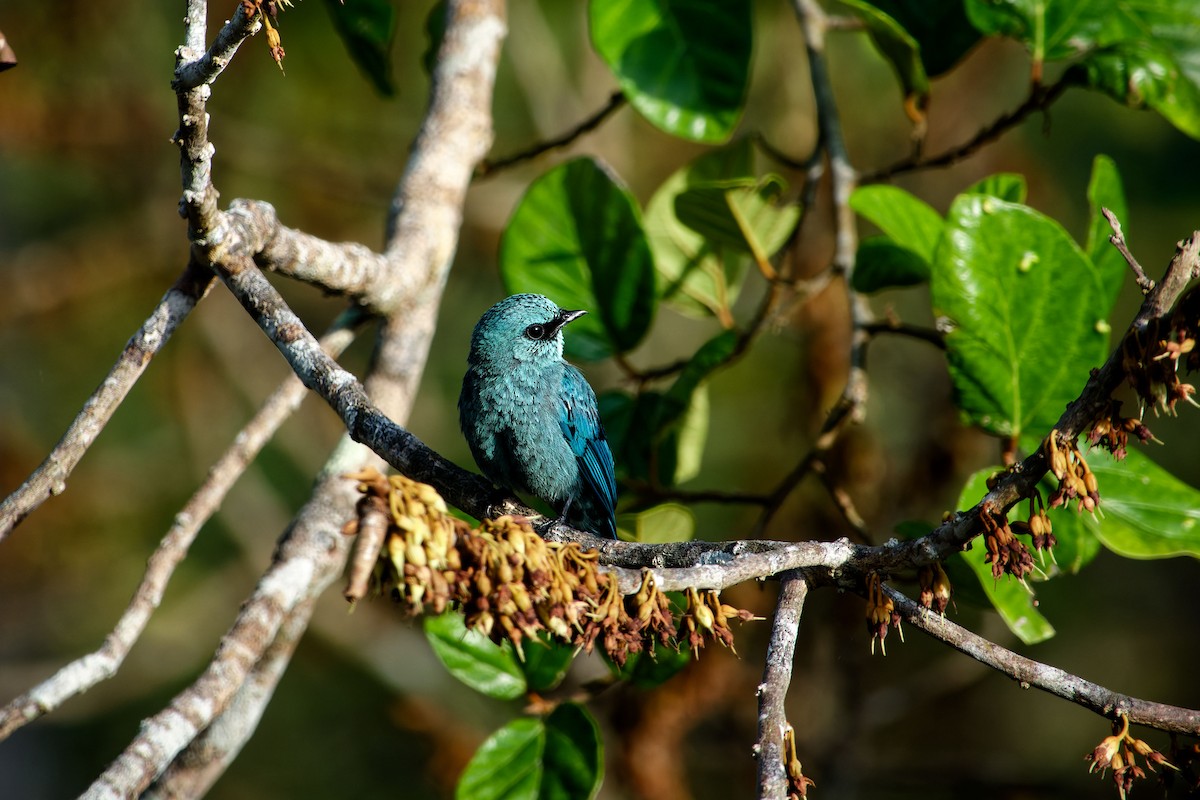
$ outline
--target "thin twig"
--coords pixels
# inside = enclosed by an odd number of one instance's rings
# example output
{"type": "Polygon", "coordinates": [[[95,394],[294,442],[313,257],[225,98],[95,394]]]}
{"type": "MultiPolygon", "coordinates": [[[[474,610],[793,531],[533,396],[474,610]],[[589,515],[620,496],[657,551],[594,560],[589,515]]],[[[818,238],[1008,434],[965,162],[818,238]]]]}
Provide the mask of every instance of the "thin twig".
{"type": "Polygon", "coordinates": [[[801,572],[790,572],[782,575],[779,595],[766,656],[763,680],[758,689],[758,739],[754,749],[758,762],[759,800],[782,800],[787,797],[788,781],[783,752],[783,732],[787,724],[785,701],[792,674],[795,649],[799,626],[809,585],[801,572]]]}
{"type": "Polygon", "coordinates": [[[878,321],[864,326],[864,331],[871,337],[881,334],[890,334],[914,339],[928,343],[943,350],[946,348],[944,337],[936,330],[890,320],[878,321]]]}
{"type": "Polygon", "coordinates": [[[725,505],[763,505],[771,500],[768,495],[734,491],[701,489],[693,490],[670,487],[657,486],[647,481],[629,481],[622,483],[623,496],[632,496],[634,500],[629,510],[647,507],[666,501],[693,504],[707,503],[725,505]]]}
{"type": "Polygon", "coordinates": [[[1022,122],[1035,112],[1047,109],[1070,85],[1065,78],[1049,86],[1035,85],[1026,100],[1014,110],[1003,115],[975,134],[969,141],[935,155],[926,157],[915,154],[874,172],[861,176],[860,183],[867,184],[882,181],[910,172],[951,165],[970,156],[987,144],[997,139],[1004,133],[1022,122]]]}
{"type": "MultiPolygon", "coordinates": [[[[252,420],[239,432],[232,445],[211,467],[205,480],[176,516],[174,522],[148,561],[146,572],[129,605],[99,649],[64,666],[54,675],[0,708],[0,742],[24,725],[56,709],[69,699],[114,676],[161,602],[168,582],[202,527],[218,509],[226,495],[267,442],[296,409],[307,393],[300,380],[290,375],[264,403],[252,420]]],[[[353,339],[355,327],[363,317],[357,310],[345,313],[322,339],[322,344],[333,357],[343,351],[353,339]]]]}
{"type": "Polygon", "coordinates": [[[818,460],[814,465],[814,471],[820,478],[831,500],[853,532],[857,541],[867,544],[872,542],[871,532],[865,521],[859,513],[849,493],[837,483],[829,473],[826,463],[822,460],[818,460]]]}
{"type": "Polygon", "coordinates": [[[611,115],[621,108],[626,101],[624,92],[618,91],[613,93],[603,107],[560,136],[538,143],[511,155],[493,160],[486,159],[480,162],[475,171],[476,179],[487,178],[498,172],[524,162],[531,160],[552,150],[567,146],[583,135],[596,129],[611,115]]]}
{"type": "Polygon", "coordinates": [[[129,339],[118,359],[98,388],[94,391],[62,437],[39,467],[10,495],[0,504],[0,542],[4,539],[19,523],[48,499],[65,491],[67,479],[154,358],[208,290],[213,278],[210,271],[188,267],[166,293],[138,331],[129,339]]]}
{"type": "Polygon", "coordinates": [[[1135,275],[1137,284],[1143,295],[1148,294],[1154,287],[1154,281],[1148,277],[1140,264],[1128,248],[1121,226],[1120,222],[1114,213],[1106,207],[1102,207],[1102,213],[1108,222],[1113,232],[1109,240],[1120,252],[1135,275]]]}
{"type": "Polygon", "coordinates": [[[1147,701],[1115,692],[1060,669],[1033,660],[1015,653],[950,621],[945,617],[923,607],[900,592],[885,584],[884,591],[892,599],[894,607],[904,620],[986,665],[1020,682],[1023,688],[1037,688],[1081,706],[1109,719],[1116,719],[1125,713],[1131,722],[1170,732],[1200,735],[1200,711],[1147,701]]]}

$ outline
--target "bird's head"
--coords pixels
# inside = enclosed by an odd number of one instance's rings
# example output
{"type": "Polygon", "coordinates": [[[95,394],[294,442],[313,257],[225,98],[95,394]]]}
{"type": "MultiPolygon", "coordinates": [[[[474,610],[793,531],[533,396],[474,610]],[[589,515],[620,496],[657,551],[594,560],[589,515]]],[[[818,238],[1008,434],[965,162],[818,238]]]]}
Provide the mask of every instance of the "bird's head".
{"type": "Polygon", "coordinates": [[[522,363],[553,362],[562,359],[563,347],[562,327],[585,314],[584,310],[564,310],[544,296],[535,294],[517,294],[506,298],[489,309],[481,318],[474,329],[468,361],[473,365],[504,369],[522,363]]]}

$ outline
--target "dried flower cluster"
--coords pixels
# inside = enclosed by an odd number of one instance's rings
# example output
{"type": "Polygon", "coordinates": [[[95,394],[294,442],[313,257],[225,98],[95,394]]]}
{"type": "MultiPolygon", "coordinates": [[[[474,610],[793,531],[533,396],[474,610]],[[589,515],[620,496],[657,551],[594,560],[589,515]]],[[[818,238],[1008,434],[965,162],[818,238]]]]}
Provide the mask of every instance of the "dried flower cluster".
{"type": "Polygon", "coordinates": [[[1145,778],[1147,773],[1136,763],[1136,757],[1141,756],[1150,770],[1155,771],[1155,765],[1165,766],[1173,770],[1178,769],[1166,759],[1161,752],[1156,751],[1147,743],[1130,735],[1128,717],[1122,714],[1120,724],[1120,729],[1112,735],[1104,738],[1094,751],[1085,757],[1092,762],[1089,772],[1099,769],[1102,775],[1109,767],[1113,768],[1113,779],[1123,800],[1132,788],[1134,780],[1145,778]]]}
{"type": "Polygon", "coordinates": [[[993,577],[998,580],[1003,574],[1009,574],[1021,581],[1034,567],[1033,558],[1027,547],[1016,537],[1016,533],[1030,533],[1029,524],[1019,521],[1010,523],[1005,513],[985,503],[980,513],[980,520],[984,528],[984,540],[987,551],[983,561],[991,564],[993,577]]]}
{"type": "Polygon", "coordinates": [[[792,725],[785,723],[783,727],[784,760],[788,781],[788,800],[801,800],[807,797],[808,787],[816,785],[813,781],[803,774],[802,764],[797,754],[795,731],[792,725]]]}
{"type": "Polygon", "coordinates": [[[521,655],[522,642],[544,630],[561,641],[590,652],[596,645],[617,664],[623,665],[630,654],[652,649],[653,645],[686,646],[696,653],[710,640],[733,648],[732,619],[753,620],[751,613],[723,604],[717,592],[687,589],[677,627],[672,601],[657,587],[652,570],[643,570],[640,588],[632,595],[622,595],[616,578],[598,567],[598,553],[574,543],[545,542],[526,522],[507,516],[485,521],[476,529],[449,515],[444,501],[433,488],[396,474],[387,479],[373,469],[346,477],[356,480],[364,496],[359,504],[359,519],[347,523],[347,534],[365,529],[369,513],[386,507],[389,523],[378,556],[368,561],[373,567],[371,586],[376,593],[389,595],[410,614],[439,613],[451,607],[462,609],[467,624],[498,642],[507,638],[521,655]]]}
{"type": "Polygon", "coordinates": [[[867,580],[867,601],[866,620],[868,631],[871,636],[871,651],[874,655],[875,642],[879,641],[882,654],[886,655],[885,640],[890,626],[895,627],[902,642],[904,641],[900,614],[895,610],[893,600],[884,592],[881,577],[876,573],[871,573],[867,580]]]}
{"type": "Polygon", "coordinates": [[[1060,441],[1061,437],[1057,429],[1053,429],[1042,443],[1042,448],[1050,467],[1050,471],[1059,482],[1056,488],[1049,497],[1048,504],[1050,508],[1065,507],[1074,499],[1077,503],[1077,511],[1095,512],[1100,503],[1097,481],[1095,475],[1090,469],[1075,441],[1060,441]]]}
{"type": "Polygon", "coordinates": [[[1123,417],[1120,413],[1121,401],[1110,399],[1110,406],[1107,413],[1092,424],[1088,434],[1088,440],[1091,445],[1101,447],[1107,450],[1118,460],[1125,459],[1129,434],[1133,434],[1144,444],[1150,441],[1159,441],[1140,418],[1123,417]]]}
{"type": "Polygon", "coordinates": [[[270,54],[282,72],[283,68],[282,62],[285,56],[279,31],[272,23],[277,23],[278,13],[281,7],[292,7],[293,3],[288,0],[241,0],[244,11],[247,17],[252,17],[257,14],[262,21],[270,54]]]}
{"type": "Polygon", "coordinates": [[[1181,400],[1197,405],[1192,396],[1195,391],[1194,385],[1183,383],[1178,376],[1178,369],[1181,358],[1189,373],[1200,367],[1200,351],[1196,350],[1195,336],[1200,325],[1200,289],[1193,287],[1180,299],[1170,317],[1154,318],[1142,329],[1127,337],[1122,344],[1122,364],[1127,380],[1137,394],[1144,408],[1147,404],[1157,412],[1174,414],[1177,403],[1181,400]]]}
{"type": "Polygon", "coordinates": [[[918,600],[921,605],[943,615],[951,600],[952,588],[949,579],[940,562],[936,562],[918,568],[918,581],[920,592],[918,600]]]}

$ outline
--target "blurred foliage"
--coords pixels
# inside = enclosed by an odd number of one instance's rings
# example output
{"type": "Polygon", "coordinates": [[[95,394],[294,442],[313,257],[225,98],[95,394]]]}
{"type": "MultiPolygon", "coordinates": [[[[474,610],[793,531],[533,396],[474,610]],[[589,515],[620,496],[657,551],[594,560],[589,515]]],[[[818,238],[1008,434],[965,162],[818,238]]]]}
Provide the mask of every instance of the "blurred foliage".
{"type": "MultiPolygon", "coordinates": [[[[440,452],[469,466],[454,408],[471,325],[502,292],[499,238],[537,178],[555,169],[607,183],[601,217],[641,226],[661,278],[675,280],[656,311],[628,300],[621,314],[596,315],[598,344],[647,367],[730,345],[713,323],[749,314],[759,290],[737,292],[753,268],[754,246],[731,241],[736,203],[759,202],[757,176],[779,171],[766,200],[793,201],[803,176],[733,143],[718,162],[699,145],[753,132],[800,160],[815,144],[804,47],[789,3],[772,0],[727,11],[728,49],[699,46],[715,27],[683,36],[682,69],[747,69],[712,96],[663,92],[612,14],[655,23],[652,2],[569,3],[513,1],[497,89],[495,153],[503,155],[572,127],[621,86],[634,106],[563,152],[491,177],[473,188],[437,337],[411,428],[440,452]],[[705,221],[727,234],[707,245],[705,221]]],[[[954,168],[906,175],[896,183],[927,206],[911,218],[965,227],[986,194],[1063,245],[1079,269],[1100,271],[1098,297],[1123,292],[1109,318],[1119,325],[1137,300],[1095,217],[1123,188],[1129,244],[1153,275],[1168,261],[1176,240],[1200,225],[1200,206],[1184,167],[1196,161],[1196,141],[1195,6],[1187,0],[1156,2],[1154,41],[1139,38],[1144,20],[1126,9],[1111,27],[1058,14],[1066,0],[1035,4],[1046,16],[1029,20],[1024,3],[975,1],[919,27],[911,1],[878,2],[869,33],[830,34],[829,59],[852,160],[864,172],[905,157],[912,146],[904,95],[929,91],[927,153],[958,144],[1025,99],[1033,64],[1098,91],[1075,91],[954,168]],[[887,48],[888,17],[911,36],[887,48]],[[965,22],[1012,37],[978,41],[965,22]]],[[[182,5],[16,1],[5,5],[2,28],[22,59],[0,82],[0,492],[14,488],[39,462],[185,261],[170,79],[182,5]]],[[[285,372],[277,353],[231,299],[217,289],[154,363],[68,484],[0,548],[0,693],[10,697],[101,642],[138,581],[146,557],[217,454],[285,372]]],[[[1095,719],[1062,703],[1030,694],[917,636],[869,661],[858,600],[819,593],[808,604],[791,710],[822,797],[1109,797],[1110,787],[1081,780],[1080,756],[1094,745],[1095,719]]],[[[395,23],[368,31],[376,45],[392,37],[391,62],[361,67],[393,81],[390,99],[363,77],[320,4],[303,3],[279,16],[288,76],[282,77],[259,40],[246,43],[216,87],[211,105],[215,179],[225,201],[242,195],[272,201],[285,224],[333,239],[381,243],[384,212],[426,103],[429,2],[372,5],[395,23]]],[[[410,795],[448,797],[476,746],[512,717],[512,707],[462,691],[438,666],[421,632],[397,625],[385,604],[364,604],[352,618],[330,592],[258,731],[212,797],[394,797],[400,774],[410,795]]],[[[61,796],[78,791],[126,744],[138,724],[205,664],[340,429],[327,409],[311,402],[283,430],[198,540],[148,631],[116,678],[0,745],[0,772],[15,797],[61,796]]],[[[713,371],[698,359],[668,387],[632,396],[607,362],[588,369],[642,439],[677,455],[703,448],[688,470],[644,449],[623,462],[633,474],[701,487],[743,486],[784,474],[807,448],[843,377],[843,328],[832,296],[791,313],[785,332],[760,339],[736,368],[713,371]],[[702,394],[709,424],[684,425],[702,394]]],[[[833,464],[873,530],[886,532],[905,519],[939,519],[972,473],[997,461],[995,441],[961,425],[943,355],[917,342],[882,338],[872,345],[869,424],[845,437],[833,464]]],[[[1100,551],[1085,575],[1038,586],[1039,607],[1061,634],[1030,654],[1122,691],[1196,708],[1200,701],[1190,668],[1198,655],[1176,612],[1194,606],[1195,561],[1130,562],[1100,551]]],[[[713,652],[659,689],[624,687],[591,706],[617,759],[620,737],[645,710],[697,706],[681,754],[693,797],[739,797],[751,783],[755,685],[766,627],[739,635],[740,662],[713,652]],[[670,698],[675,685],[708,688],[701,701],[670,698]]],[[[894,222],[860,194],[855,207],[883,235],[861,259],[889,257],[908,271],[864,286],[907,322],[931,323],[925,267],[938,262],[923,226],[894,222]]],[[[840,518],[821,491],[804,487],[773,522],[769,536],[844,535],[840,518]]],[[[1190,485],[1200,484],[1194,417],[1153,424],[1165,443],[1148,454],[1190,485]]],[[[722,538],[751,526],[754,509],[705,505],[694,517],[697,537],[722,538]]],[[[280,285],[290,303],[317,330],[340,308],[303,287],[280,285]]],[[[822,225],[810,224],[798,268],[814,273],[827,263],[833,243],[822,225]]],[[[1014,643],[993,615],[962,603],[957,619],[1001,642],[1014,643]]],[[[1136,555],[1126,508],[1114,508],[1124,525],[1104,544],[1136,555]]],[[[609,673],[600,662],[575,668],[560,693],[609,673]]],[[[363,371],[369,335],[341,360],[363,371]]],[[[771,598],[747,591],[743,607],[767,609],[771,598]]],[[[575,242],[583,254],[603,230],[585,229],[575,242]]],[[[213,31],[231,11],[219,4],[210,11],[213,31]]],[[[619,780],[606,781],[604,797],[625,797],[619,780]]]]}

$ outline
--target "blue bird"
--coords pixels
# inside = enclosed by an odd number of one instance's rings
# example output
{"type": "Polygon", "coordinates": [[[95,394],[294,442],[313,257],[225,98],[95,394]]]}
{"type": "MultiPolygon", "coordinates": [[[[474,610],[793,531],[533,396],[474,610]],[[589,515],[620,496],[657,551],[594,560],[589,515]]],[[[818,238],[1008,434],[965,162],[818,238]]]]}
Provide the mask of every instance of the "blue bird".
{"type": "Polygon", "coordinates": [[[517,293],[496,304],[481,317],[474,330],[459,402],[460,425],[475,459],[485,476],[501,487],[522,494],[535,496],[549,504],[567,525],[616,539],[614,459],[598,415],[596,395],[580,371],[563,359],[563,327],[587,312],[580,310],[564,310],[542,295],[517,293]]]}

